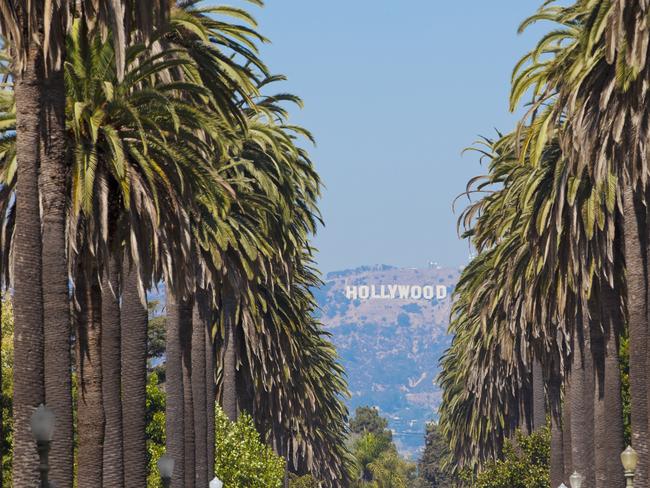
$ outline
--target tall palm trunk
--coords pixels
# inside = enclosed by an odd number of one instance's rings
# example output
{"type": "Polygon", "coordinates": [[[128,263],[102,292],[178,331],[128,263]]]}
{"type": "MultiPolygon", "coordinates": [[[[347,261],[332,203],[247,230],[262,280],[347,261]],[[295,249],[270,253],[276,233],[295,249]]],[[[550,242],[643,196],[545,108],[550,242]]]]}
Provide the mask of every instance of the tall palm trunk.
{"type": "Polygon", "coordinates": [[[627,306],[630,346],[630,357],[629,361],[630,373],[632,440],[633,448],[640,454],[636,472],[635,481],[639,486],[647,486],[650,482],[650,462],[648,414],[647,375],[648,319],[646,278],[647,272],[644,237],[641,233],[641,229],[646,229],[645,212],[637,210],[640,206],[635,195],[634,189],[628,183],[623,190],[625,258],[627,291],[627,306]]]}
{"type": "Polygon", "coordinates": [[[538,359],[533,360],[533,366],[532,370],[533,376],[533,431],[537,431],[544,428],[546,425],[546,407],[545,390],[542,366],[538,359]]]}
{"type": "Polygon", "coordinates": [[[222,407],[226,416],[232,421],[236,421],[238,416],[237,394],[236,353],[235,327],[236,325],[236,300],[234,292],[231,287],[225,284],[224,289],[223,305],[224,309],[223,316],[224,335],[223,370],[222,403],[222,407]]]}
{"type": "Polygon", "coordinates": [[[73,488],[73,428],[71,374],[71,332],[68,275],[66,256],[66,219],[67,169],[65,119],[65,90],[63,70],[51,70],[45,78],[42,101],[43,113],[41,132],[41,167],[39,183],[42,201],[42,214],[43,218],[42,233],[43,251],[42,255],[45,356],[45,395],[48,406],[55,412],[57,419],[57,436],[50,453],[50,478],[61,488],[73,488]]]}
{"type": "Polygon", "coordinates": [[[192,390],[192,332],[193,326],[192,322],[193,304],[193,300],[187,299],[182,302],[180,310],[181,341],[184,407],[184,425],[185,481],[184,488],[194,488],[196,475],[195,466],[195,447],[194,410],[192,390]]]}
{"type": "Polygon", "coordinates": [[[166,294],[166,307],[167,311],[166,332],[165,369],[166,413],[165,417],[166,427],[166,453],[175,460],[175,466],[171,488],[183,488],[185,480],[184,417],[184,404],[182,359],[180,307],[169,287],[166,294]]]}
{"type": "Polygon", "coordinates": [[[585,476],[585,486],[595,486],[594,443],[593,390],[593,362],[591,356],[589,332],[590,323],[586,309],[577,320],[574,329],[573,349],[571,370],[570,374],[571,436],[573,469],[585,476]]]}
{"type": "Polygon", "coordinates": [[[119,273],[119,260],[112,255],[108,271],[104,276],[102,286],[102,384],[106,421],[103,466],[103,488],[122,488],[124,484],[124,469],[123,446],[121,373],[121,351],[119,273]]]}
{"type": "Polygon", "coordinates": [[[123,277],[122,308],[121,318],[122,322],[122,388],[123,396],[122,405],[123,409],[124,483],[125,488],[141,488],[146,486],[147,470],[146,451],[146,395],[147,373],[147,341],[148,313],[146,305],[142,303],[138,289],[138,272],[133,268],[127,273],[125,262],[123,277]]]}
{"type": "Polygon", "coordinates": [[[207,456],[208,480],[212,480],[215,474],[214,470],[215,460],[215,421],[216,393],[215,370],[215,356],[214,345],[212,335],[212,322],[213,314],[210,312],[210,319],[206,325],[205,332],[206,364],[206,378],[207,392],[206,397],[207,427],[206,454],[207,456]]]}
{"type": "Polygon", "coordinates": [[[17,139],[17,156],[16,217],[14,244],[14,302],[15,322],[14,345],[14,372],[13,417],[14,423],[13,484],[14,488],[32,488],[38,485],[38,458],[29,426],[30,417],[37,406],[45,401],[44,374],[44,356],[42,278],[42,249],[38,183],[39,161],[39,122],[41,91],[42,62],[40,49],[34,45],[30,50],[23,73],[18,73],[15,84],[17,139]]]}
{"type": "Polygon", "coordinates": [[[621,486],[624,478],[623,468],[618,457],[623,449],[623,432],[621,386],[618,352],[618,333],[622,320],[619,303],[615,291],[606,284],[601,286],[600,306],[601,310],[600,316],[602,329],[598,327],[593,327],[594,345],[594,356],[596,364],[596,372],[595,405],[594,409],[595,423],[596,488],[605,488],[621,486]]]}
{"type": "Polygon", "coordinates": [[[572,473],[573,464],[572,445],[571,414],[572,409],[571,404],[571,393],[570,376],[565,382],[565,388],[564,399],[562,409],[562,430],[564,469],[564,476],[563,481],[568,486],[570,477],[572,473]]]}
{"type": "Polygon", "coordinates": [[[102,484],[103,449],[105,422],[102,393],[101,340],[101,290],[95,270],[88,271],[77,278],[77,291],[80,308],[77,323],[77,367],[78,383],[77,420],[78,432],[77,487],[82,488],[94,488],[102,484]]]}
{"type": "Polygon", "coordinates": [[[191,356],[192,366],[192,392],[194,413],[195,447],[195,482],[197,487],[203,487],[208,485],[207,430],[207,410],[206,358],[205,335],[208,321],[207,316],[208,303],[207,302],[207,291],[197,288],[193,307],[192,328],[192,352],[191,356]]]}
{"type": "Polygon", "coordinates": [[[565,468],[564,461],[564,441],[561,423],[555,415],[551,415],[551,448],[550,471],[551,487],[559,487],[564,481],[565,468]]]}
{"type": "Polygon", "coordinates": [[[556,367],[550,377],[548,383],[548,407],[551,429],[551,448],[550,469],[551,487],[556,487],[564,482],[565,463],[564,454],[564,433],[562,428],[561,377],[560,367],[556,367]]]}

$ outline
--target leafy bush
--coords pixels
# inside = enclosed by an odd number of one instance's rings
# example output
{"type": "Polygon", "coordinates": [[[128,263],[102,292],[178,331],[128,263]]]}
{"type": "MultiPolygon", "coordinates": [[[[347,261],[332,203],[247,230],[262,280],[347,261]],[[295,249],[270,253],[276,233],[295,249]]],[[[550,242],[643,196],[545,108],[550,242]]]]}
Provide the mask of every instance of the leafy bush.
{"type": "Polygon", "coordinates": [[[548,488],[550,484],[549,464],[550,460],[550,432],[548,428],[529,436],[518,433],[515,443],[507,441],[504,447],[503,460],[496,461],[488,464],[473,483],[467,483],[474,488],[548,488]]]}
{"type": "Polygon", "coordinates": [[[220,408],[217,408],[216,417],[216,459],[215,472],[227,488],[282,488],[285,470],[285,461],[274,453],[270,447],[262,442],[251,417],[247,413],[243,415],[234,423],[229,420],[220,408]]]}
{"type": "Polygon", "coordinates": [[[146,405],[147,425],[146,429],[147,441],[147,456],[149,469],[149,473],[147,481],[147,488],[161,488],[162,484],[156,464],[159,459],[165,452],[165,394],[160,387],[159,382],[159,377],[157,373],[151,373],[148,379],[148,383],[146,389],[146,405]]]}
{"type": "Polygon", "coordinates": [[[12,486],[11,468],[12,466],[12,448],[13,434],[12,429],[13,425],[12,416],[13,376],[13,334],[14,326],[12,305],[8,294],[0,298],[2,301],[2,312],[1,316],[2,324],[2,335],[1,354],[2,378],[0,401],[2,410],[2,427],[3,435],[0,441],[0,453],[2,453],[1,460],[3,468],[3,486],[12,486]]]}
{"type": "Polygon", "coordinates": [[[301,476],[293,475],[292,473],[290,480],[290,485],[289,483],[290,488],[320,488],[319,482],[314,478],[310,475],[301,476]]]}

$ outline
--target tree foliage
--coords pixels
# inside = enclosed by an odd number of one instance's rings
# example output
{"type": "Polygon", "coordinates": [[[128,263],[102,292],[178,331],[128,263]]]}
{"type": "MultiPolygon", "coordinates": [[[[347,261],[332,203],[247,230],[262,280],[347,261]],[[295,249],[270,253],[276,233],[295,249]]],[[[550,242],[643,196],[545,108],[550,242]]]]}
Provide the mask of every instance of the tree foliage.
{"type": "Polygon", "coordinates": [[[550,451],[550,434],[547,428],[528,437],[518,432],[515,443],[509,440],[505,442],[503,458],[488,463],[474,480],[470,474],[465,478],[473,488],[548,488],[550,484],[549,473],[550,451]]]}
{"type": "Polygon", "coordinates": [[[243,415],[234,423],[229,420],[219,407],[216,413],[216,455],[215,474],[223,481],[225,486],[235,488],[281,488],[284,479],[285,467],[285,462],[281,457],[277,456],[269,446],[263,443],[251,417],[247,413],[243,415]]]}

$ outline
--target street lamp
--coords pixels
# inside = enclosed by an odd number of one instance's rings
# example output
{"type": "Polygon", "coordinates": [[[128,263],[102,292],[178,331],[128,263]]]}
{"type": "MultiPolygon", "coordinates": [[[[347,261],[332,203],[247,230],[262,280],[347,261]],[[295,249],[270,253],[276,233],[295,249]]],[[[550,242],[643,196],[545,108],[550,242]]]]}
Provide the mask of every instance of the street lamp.
{"type": "Polygon", "coordinates": [[[30,420],[30,427],[34,438],[37,444],[37,448],[39,457],[39,469],[41,482],[40,484],[41,488],[49,488],[48,478],[49,464],[49,451],[53,437],[55,422],[55,416],[53,412],[42,404],[33,413],[30,420]]]}
{"type": "Polygon", "coordinates": [[[216,477],[209,483],[209,488],[223,488],[223,482],[216,477]]]}
{"type": "Polygon", "coordinates": [[[621,454],[621,459],[624,469],[626,481],[626,487],[632,488],[634,484],[634,479],[635,471],[637,466],[638,458],[638,453],[629,445],[626,450],[621,454]]]}
{"type": "Polygon", "coordinates": [[[571,476],[569,481],[570,481],[571,488],[581,488],[584,481],[584,476],[578,473],[579,472],[574,472],[571,476]]]}
{"type": "Polygon", "coordinates": [[[569,488],[563,483],[561,483],[558,488],[569,488]]]}
{"type": "Polygon", "coordinates": [[[163,455],[157,462],[158,469],[162,480],[163,486],[166,488],[170,487],[175,463],[173,458],[168,455],[163,455]]]}

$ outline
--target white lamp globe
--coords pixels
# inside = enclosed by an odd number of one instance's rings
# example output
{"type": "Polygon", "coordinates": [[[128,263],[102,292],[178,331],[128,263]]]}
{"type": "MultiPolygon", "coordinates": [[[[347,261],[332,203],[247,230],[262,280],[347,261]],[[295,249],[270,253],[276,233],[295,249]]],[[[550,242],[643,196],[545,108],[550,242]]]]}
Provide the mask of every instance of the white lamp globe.
{"type": "Polygon", "coordinates": [[[626,450],[621,454],[621,460],[625,471],[629,473],[633,473],[636,469],[638,461],[638,453],[629,445],[626,450]]]}
{"type": "Polygon", "coordinates": [[[42,404],[34,411],[31,417],[30,424],[32,434],[35,440],[39,442],[50,442],[53,438],[55,423],[55,416],[53,412],[42,404]]]}
{"type": "Polygon", "coordinates": [[[558,488],[568,488],[563,482],[558,488]]]}
{"type": "Polygon", "coordinates": [[[163,455],[158,461],[157,464],[160,476],[163,478],[171,478],[173,474],[175,462],[171,456],[167,455],[163,455]]]}
{"type": "Polygon", "coordinates": [[[584,477],[580,474],[578,472],[574,472],[571,476],[570,478],[570,482],[571,488],[581,488],[584,480],[584,477]]]}
{"type": "Polygon", "coordinates": [[[223,488],[223,482],[219,479],[216,476],[209,484],[209,488],[223,488]]]}

